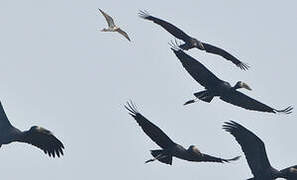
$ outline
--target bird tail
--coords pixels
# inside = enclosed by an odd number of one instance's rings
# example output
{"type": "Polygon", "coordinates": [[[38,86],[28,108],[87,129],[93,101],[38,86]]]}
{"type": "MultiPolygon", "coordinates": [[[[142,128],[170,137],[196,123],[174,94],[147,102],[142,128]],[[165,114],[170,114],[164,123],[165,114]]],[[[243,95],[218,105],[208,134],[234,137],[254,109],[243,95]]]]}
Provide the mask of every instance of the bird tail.
{"type": "Polygon", "coordinates": [[[188,50],[192,48],[194,48],[192,47],[194,46],[189,43],[185,43],[180,45],[179,44],[179,48],[180,48],[184,50],[188,50]]]}
{"type": "Polygon", "coordinates": [[[147,160],[145,163],[147,163],[157,160],[163,163],[167,164],[172,165],[172,156],[168,155],[164,150],[151,150],[151,155],[155,158],[147,160]]]}
{"type": "Polygon", "coordinates": [[[215,97],[208,92],[210,91],[204,90],[206,91],[202,91],[195,93],[194,92],[194,96],[203,101],[206,102],[210,103],[211,101],[211,100],[215,97]]]}

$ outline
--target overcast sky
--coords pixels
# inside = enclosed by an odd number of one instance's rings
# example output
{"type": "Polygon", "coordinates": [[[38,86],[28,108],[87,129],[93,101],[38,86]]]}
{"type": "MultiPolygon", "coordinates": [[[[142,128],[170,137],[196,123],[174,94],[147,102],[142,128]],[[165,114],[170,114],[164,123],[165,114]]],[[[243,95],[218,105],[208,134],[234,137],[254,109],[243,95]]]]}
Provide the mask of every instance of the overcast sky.
{"type": "Polygon", "coordinates": [[[296,106],[297,51],[296,50],[297,14],[295,1],[204,1],[199,0],[174,2],[157,0],[143,1],[91,0],[87,1],[63,0],[41,1],[1,0],[0,5],[0,82],[0,98],[11,123],[22,130],[28,129],[33,125],[39,125],[51,130],[65,145],[65,156],[59,159],[52,159],[33,146],[16,143],[2,146],[0,150],[1,179],[73,179],[128,179],[132,180],[167,179],[173,180],[182,178],[187,180],[208,179],[246,179],[252,176],[241,148],[232,136],[221,129],[223,122],[230,120],[235,120],[254,132],[264,141],[271,164],[278,169],[297,164],[296,126],[297,126],[296,110],[290,115],[279,115],[250,111],[225,103],[216,98],[209,104],[201,102],[186,106],[182,104],[193,97],[193,93],[203,89],[184,69],[167,44],[173,37],[159,26],[136,16],[139,10],[147,10],[153,15],[173,23],[197,39],[222,47],[252,66],[249,71],[244,72],[223,58],[194,49],[187,52],[202,63],[219,77],[233,85],[240,79],[249,84],[253,91],[240,90],[248,95],[276,108],[284,108],[290,105],[296,106]],[[149,150],[158,148],[156,144],[148,138],[123,107],[124,103],[130,99],[136,103],[140,112],[161,128],[175,141],[187,148],[191,144],[197,145],[202,152],[225,158],[242,155],[241,159],[235,162],[225,164],[188,162],[174,158],[172,166],[156,162],[144,164],[145,160],[151,158],[149,150]],[[118,25],[130,35],[131,43],[118,33],[105,33],[98,31],[107,26],[104,18],[96,8],[101,8],[113,17],[118,25]]]}

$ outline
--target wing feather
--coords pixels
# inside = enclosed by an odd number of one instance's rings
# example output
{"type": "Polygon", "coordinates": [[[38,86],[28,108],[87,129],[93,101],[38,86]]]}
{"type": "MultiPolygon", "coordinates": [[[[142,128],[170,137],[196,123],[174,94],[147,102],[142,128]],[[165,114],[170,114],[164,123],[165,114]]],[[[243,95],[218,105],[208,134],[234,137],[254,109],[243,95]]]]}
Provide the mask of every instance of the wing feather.
{"type": "Polygon", "coordinates": [[[224,129],[235,137],[236,140],[240,145],[245,155],[250,168],[254,176],[257,177],[265,172],[265,170],[269,169],[272,167],[271,166],[266,153],[265,146],[262,140],[253,133],[241,125],[233,121],[229,122],[225,122],[223,126],[223,130],[224,129]]]}
{"type": "Polygon", "coordinates": [[[290,106],[282,110],[277,110],[266,105],[240,92],[235,90],[236,91],[231,91],[231,92],[224,95],[220,96],[220,99],[231,104],[244,108],[249,110],[253,110],[257,111],[275,113],[282,113],[289,114],[291,113],[293,108],[290,106]]]}
{"type": "Polygon", "coordinates": [[[118,34],[119,33],[129,40],[130,41],[131,41],[127,33],[121,29],[119,27],[117,30],[118,34]]]}
{"type": "Polygon", "coordinates": [[[247,70],[249,67],[249,65],[242,62],[238,59],[223,49],[220,48],[207,43],[202,43],[203,47],[206,52],[214,54],[219,55],[230,61],[243,70],[247,70]]]}
{"type": "Polygon", "coordinates": [[[144,19],[146,19],[152,21],[157,24],[164,28],[167,31],[175,37],[184,41],[187,42],[192,38],[184,32],[183,31],[172,24],[168,22],[163,20],[150,15],[150,14],[144,11],[140,11],[139,14],[140,17],[144,19]]]}
{"type": "Polygon", "coordinates": [[[126,106],[125,104],[125,108],[129,111],[129,113],[136,121],[143,130],[145,133],[147,135],[157,144],[164,149],[168,148],[175,145],[175,143],[158,127],[152,123],[141,114],[137,111],[136,107],[134,106],[132,102],[128,102],[126,106]]]}
{"type": "Polygon", "coordinates": [[[100,9],[98,8],[101,13],[102,13],[106,20],[108,24],[108,26],[112,28],[116,26],[115,25],[113,18],[100,9]]]}
{"type": "Polygon", "coordinates": [[[207,89],[209,89],[215,87],[220,83],[221,83],[221,80],[217,77],[209,70],[202,64],[200,62],[188,55],[182,50],[178,48],[171,48],[182,64],[183,66],[187,71],[196,81],[207,89]]]}
{"type": "Polygon", "coordinates": [[[2,104],[0,101],[0,129],[7,129],[12,126],[7,117],[2,104]]]}
{"type": "Polygon", "coordinates": [[[34,126],[30,128],[30,130],[24,132],[22,142],[25,142],[33,145],[43,150],[46,155],[47,153],[50,157],[52,156],[53,157],[63,155],[63,151],[64,147],[63,143],[58,139],[48,130],[41,127],[35,126],[34,126]]]}

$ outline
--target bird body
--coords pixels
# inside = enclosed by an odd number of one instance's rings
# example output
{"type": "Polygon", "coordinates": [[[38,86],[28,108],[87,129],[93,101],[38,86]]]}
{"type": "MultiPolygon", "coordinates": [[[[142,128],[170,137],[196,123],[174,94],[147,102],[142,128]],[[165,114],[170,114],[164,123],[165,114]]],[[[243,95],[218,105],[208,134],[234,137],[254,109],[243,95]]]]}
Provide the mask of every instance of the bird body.
{"type": "Polygon", "coordinates": [[[13,142],[21,142],[31,144],[41,149],[47,154],[54,157],[56,156],[60,157],[60,155],[63,155],[63,151],[64,147],[63,143],[54,136],[50,131],[38,126],[33,126],[27,131],[21,131],[10,124],[10,123],[6,115],[1,102],[0,103],[0,147],[4,144],[9,144],[13,142]]]}
{"type": "Polygon", "coordinates": [[[107,22],[108,26],[108,28],[104,28],[100,31],[105,32],[117,32],[124,36],[124,37],[130,41],[130,39],[127,33],[117,26],[115,24],[113,18],[106,13],[100,9],[99,10],[105,18],[107,22]]]}
{"type": "Polygon", "coordinates": [[[155,150],[151,150],[151,153],[154,159],[150,159],[145,162],[151,162],[157,160],[163,163],[172,165],[172,157],[174,157],[185,160],[189,161],[198,162],[217,162],[222,163],[236,160],[240,157],[236,157],[231,159],[224,159],[216,157],[201,153],[196,146],[192,145],[187,149],[171,140],[161,129],[147,119],[141,114],[136,110],[135,104],[134,106],[132,102],[126,104],[128,105],[124,107],[129,111],[129,114],[133,117],[143,130],[155,143],[159,145],[162,149],[155,150]]]}
{"type": "Polygon", "coordinates": [[[242,62],[237,58],[229,53],[223,49],[213,45],[206,43],[200,41],[190,36],[180,29],[174,25],[166,21],[150,15],[150,14],[144,11],[139,11],[139,16],[144,19],[152,21],[157,24],[164,28],[167,31],[175,37],[185,42],[179,46],[179,47],[184,50],[188,50],[194,48],[196,48],[205,52],[218,55],[230,61],[241,69],[246,71],[249,67],[249,65],[242,62]]]}
{"type": "Polygon", "coordinates": [[[246,157],[249,166],[251,170],[254,177],[248,180],[271,180],[279,178],[284,178],[288,180],[297,180],[297,165],[284,169],[280,171],[272,167],[267,156],[265,146],[263,141],[252,132],[238,123],[233,121],[225,122],[222,128],[235,137],[236,140],[240,145],[246,157]]]}
{"type": "Polygon", "coordinates": [[[238,89],[243,88],[248,90],[252,89],[245,83],[239,80],[233,87],[229,83],[220,79],[209,70],[201,63],[195,59],[188,55],[182,50],[177,46],[179,45],[172,44],[172,50],[182,64],[182,65],[191,76],[200,84],[206,89],[206,90],[194,93],[195,99],[189,100],[184,105],[192,103],[197,102],[197,100],[201,100],[209,103],[216,95],[222,100],[228,103],[250,110],[265,112],[274,113],[283,113],[288,114],[294,109],[290,106],[284,109],[280,110],[275,109],[268,106],[238,91],[238,89]]]}

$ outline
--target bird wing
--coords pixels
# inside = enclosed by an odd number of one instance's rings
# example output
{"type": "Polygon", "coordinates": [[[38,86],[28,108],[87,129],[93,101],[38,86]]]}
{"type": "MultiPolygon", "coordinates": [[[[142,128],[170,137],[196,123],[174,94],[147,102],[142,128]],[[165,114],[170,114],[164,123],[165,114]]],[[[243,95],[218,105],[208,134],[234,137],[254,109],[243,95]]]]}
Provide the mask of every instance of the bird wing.
{"type": "Polygon", "coordinates": [[[139,14],[140,17],[144,19],[146,19],[152,21],[157,24],[163,27],[164,29],[177,38],[182,40],[186,42],[190,40],[192,38],[189,36],[184,32],[183,31],[172,24],[168,22],[163,20],[150,15],[150,14],[144,11],[140,11],[139,14]]]}
{"type": "Polygon", "coordinates": [[[254,176],[256,177],[260,175],[265,172],[265,170],[271,168],[271,166],[266,153],[265,146],[262,140],[253,133],[241,125],[233,121],[229,122],[225,122],[223,126],[223,129],[232,134],[240,145],[245,155],[250,168],[254,176]]]}
{"type": "Polygon", "coordinates": [[[24,132],[23,138],[22,138],[21,142],[25,142],[33,145],[43,150],[45,154],[48,154],[51,158],[51,156],[55,157],[56,154],[59,158],[61,154],[62,156],[64,147],[63,143],[58,139],[48,130],[41,127],[35,126],[34,126],[30,128],[30,130],[24,132]]]}
{"type": "Polygon", "coordinates": [[[125,104],[125,108],[129,111],[129,113],[137,122],[146,134],[157,144],[164,149],[166,149],[176,144],[158,127],[152,123],[141,114],[139,113],[135,107],[132,102],[128,102],[126,106],[125,104]]]}
{"type": "Polygon", "coordinates": [[[176,46],[171,48],[182,64],[183,66],[188,72],[196,81],[207,89],[213,87],[214,87],[222,81],[218,78],[202,64],[200,62],[188,55],[182,50],[176,46]]]}
{"type": "Polygon", "coordinates": [[[121,29],[119,28],[118,27],[117,32],[121,34],[125,37],[130,41],[131,41],[127,33],[121,29]]]}
{"type": "Polygon", "coordinates": [[[106,20],[108,24],[108,26],[112,28],[116,26],[115,25],[113,18],[100,9],[98,10],[102,13],[106,20]]]}
{"type": "Polygon", "coordinates": [[[241,157],[239,156],[237,156],[233,158],[229,159],[224,159],[216,157],[206,154],[202,154],[201,156],[201,160],[199,161],[206,162],[216,162],[221,163],[233,161],[237,160],[241,157]]]}
{"type": "Polygon", "coordinates": [[[247,70],[249,67],[249,65],[242,62],[232,55],[223,49],[220,48],[207,43],[202,43],[203,47],[206,52],[219,55],[223,57],[228,60],[229,60],[237,66],[244,70],[247,70]]]}
{"type": "Polygon", "coordinates": [[[229,103],[246,109],[251,110],[259,111],[263,112],[278,113],[282,113],[289,114],[291,113],[293,108],[290,106],[282,110],[277,110],[266,105],[254,99],[253,99],[246,95],[240,92],[235,90],[236,91],[230,91],[230,93],[227,93],[219,97],[222,99],[222,100],[229,103]]]}
{"type": "Polygon", "coordinates": [[[12,126],[9,121],[7,117],[1,102],[0,103],[0,129],[4,128],[6,129],[11,126],[12,126]]]}

